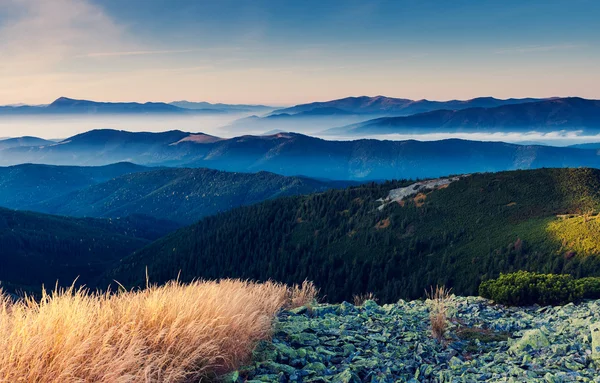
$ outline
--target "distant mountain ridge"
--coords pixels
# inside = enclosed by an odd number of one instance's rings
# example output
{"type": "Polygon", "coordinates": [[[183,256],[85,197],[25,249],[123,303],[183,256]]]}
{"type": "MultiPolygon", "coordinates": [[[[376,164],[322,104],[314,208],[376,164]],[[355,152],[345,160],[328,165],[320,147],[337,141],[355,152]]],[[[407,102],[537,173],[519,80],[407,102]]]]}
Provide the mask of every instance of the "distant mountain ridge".
{"type": "Polygon", "coordinates": [[[48,105],[34,106],[0,106],[0,115],[33,115],[56,114],[196,114],[200,113],[211,114],[221,114],[226,112],[216,109],[187,109],[161,102],[148,102],[144,103],[132,102],[101,102],[86,100],[81,100],[64,97],[60,97],[48,105]]]}
{"type": "Polygon", "coordinates": [[[176,101],[168,103],[160,102],[102,102],[76,99],[65,97],[60,97],[49,104],[38,105],[16,104],[0,106],[0,115],[28,115],[61,114],[137,114],[141,113],[152,114],[156,113],[165,114],[203,114],[268,113],[278,108],[262,105],[231,104],[200,102],[176,101]]]}
{"type": "Polygon", "coordinates": [[[15,147],[19,147],[40,146],[53,144],[57,143],[54,141],[46,140],[41,138],[28,136],[21,137],[17,137],[5,139],[0,139],[0,150],[15,147]]]}
{"type": "Polygon", "coordinates": [[[182,108],[196,110],[218,110],[230,113],[266,113],[278,109],[275,107],[264,105],[238,104],[211,103],[207,102],[193,102],[184,100],[171,102],[169,104],[182,108]]]}
{"type": "Polygon", "coordinates": [[[530,145],[518,145],[499,142],[482,142],[453,139],[438,141],[384,141],[369,139],[349,141],[329,141],[294,133],[280,133],[264,136],[243,136],[227,139],[221,139],[200,133],[190,133],[179,131],[171,131],[160,133],[137,133],[109,130],[95,130],[72,137],[53,145],[34,147],[14,147],[0,151],[0,163],[5,165],[30,162],[63,165],[101,165],[126,161],[149,166],[199,167],[238,172],[251,172],[266,171],[282,175],[345,180],[371,180],[434,177],[450,174],[546,167],[576,167],[583,166],[600,168],[600,156],[596,150],[530,145]]]}
{"type": "Polygon", "coordinates": [[[208,169],[166,168],[143,172],[134,172],[117,177],[102,183],[98,183],[39,202],[31,199],[29,204],[22,204],[21,208],[50,214],[83,217],[123,217],[140,214],[184,224],[190,224],[208,215],[216,214],[243,205],[247,205],[278,197],[319,192],[336,187],[344,187],[353,183],[343,182],[322,181],[300,177],[286,177],[267,172],[251,173],[232,173],[208,169]]]}
{"type": "Polygon", "coordinates": [[[353,134],[357,135],[374,134],[440,132],[475,131],[495,132],[506,131],[512,132],[519,131],[535,131],[548,132],[566,129],[592,131],[596,132],[600,131],[600,100],[590,100],[575,97],[553,99],[519,104],[505,105],[488,108],[471,108],[459,110],[439,110],[402,117],[387,117],[375,119],[343,127],[326,130],[331,134],[353,134]]]}
{"type": "Polygon", "coordinates": [[[280,114],[284,113],[292,115],[300,113],[317,113],[321,109],[339,110],[351,114],[370,114],[393,115],[408,115],[442,109],[456,110],[477,107],[482,107],[486,108],[504,105],[519,104],[543,100],[534,98],[512,99],[503,100],[490,97],[481,97],[468,100],[435,101],[425,100],[414,100],[381,96],[370,97],[366,96],[360,97],[350,97],[323,102],[317,102],[305,104],[301,104],[293,107],[275,110],[272,114],[280,114]]]}
{"type": "MultiPolygon", "coordinates": [[[[439,110],[459,110],[476,107],[481,108],[487,108],[505,105],[514,105],[540,101],[541,99],[530,98],[501,100],[491,97],[482,97],[469,100],[432,101],[426,100],[413,100],[378,96],[374,97],[363,96],[359,97],[350,97],[331,101],[303,104],[288,108],[278,109],[263,117],[255,116],[239,119],[222,128],[234,132],[261,132],[269,130],[280,129],[308,134],[326,131],[328,129],[354,124],[359,124],[377,118],[406,116],[439,110]]],[[[344,129],[338,130],[344,134],[344,129]]]]}
{"type": "Polygon", "coordinates": [[[152,170],[153,169],[129,163],[118,163],[99,167],[60,166],[37,164],[25,164],[7,167],[0,167],[0,206],[12,209],[22,209],[34,203],[42,203],[49,199],[98,184],[123,175],[132,173],[152,170]]]}

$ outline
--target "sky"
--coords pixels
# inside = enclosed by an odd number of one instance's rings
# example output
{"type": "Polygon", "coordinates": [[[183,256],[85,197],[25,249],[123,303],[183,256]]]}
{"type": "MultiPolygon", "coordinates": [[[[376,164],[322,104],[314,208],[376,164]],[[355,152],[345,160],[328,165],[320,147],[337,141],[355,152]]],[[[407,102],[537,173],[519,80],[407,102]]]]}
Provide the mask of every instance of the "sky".
{"type": "Polygon", "coordinates": [[[466,99],[479,96],[522,97],[578,96],[600,100],[600,0],[495,1],[448,0],[408,0],[376,1],[330,0],[324,1],[132,0],[0,0],[0,104],[26,103],[37,104],[48,103],[61,96],[102,101],[172,101],[177,100],[284,105],[362,95],[380,95],[416,99],[466,99]]]}

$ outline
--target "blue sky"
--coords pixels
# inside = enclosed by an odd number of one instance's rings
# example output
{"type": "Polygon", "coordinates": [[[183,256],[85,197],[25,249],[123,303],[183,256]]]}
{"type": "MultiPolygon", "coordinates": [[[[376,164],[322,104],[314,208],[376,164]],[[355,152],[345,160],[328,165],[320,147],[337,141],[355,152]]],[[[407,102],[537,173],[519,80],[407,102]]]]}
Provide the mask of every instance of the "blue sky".
{"type": "Polygon", "coordinates": [[[183,99],[219,102],[290,104],[356,95],[382,95],[419,99],[473,98],[478,96],[515,97],[579,96],[600,99],[600,2],[594,0],[506,1],[427,1],[407,0],[385,1],[303,1],[113,0],[0,0],[0,103],[46,103],[59,96],[118,101],[169,101],[183,99]]]}

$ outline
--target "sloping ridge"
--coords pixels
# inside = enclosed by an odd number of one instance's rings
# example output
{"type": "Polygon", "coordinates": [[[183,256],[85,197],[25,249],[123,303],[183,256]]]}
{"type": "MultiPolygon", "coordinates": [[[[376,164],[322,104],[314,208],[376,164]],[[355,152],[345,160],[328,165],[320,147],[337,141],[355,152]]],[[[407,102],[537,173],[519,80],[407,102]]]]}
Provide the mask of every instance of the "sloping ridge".
{"type": "Polygon", "coordinates": [[[160,283],[175,277],[181,269],[180,279],[234,277],[263,280],[272,279],[295,284],[306,279],[313,280],[330,301],[352,300],[352,295],[373,292],[382,302],[393,302],[400,298],[420,297],[430,285],[445,284],[459,294],[474,294],[481,279],[518,269],[572,273],[577,276],[600,275],[600,254],[579,253],[565,257],[577,249],[555,237],[550,227],[559,214],[583,212],[600,213],[600,169],[575,169],[549,169],[475,174],[450,183],[447,187],[427,192],[418,202],[408,199],[404,205],[393,203],[378,211],[378,199],[386,196],[390,190],[408,186],[414,182],[403,181],[364,185],[344,190],[335,190],[313,195],[277,199],[210,217],[170,235],[131,255],[105,277],[131,285],[143,284],[146,266],[152,279],[160,283]]]}

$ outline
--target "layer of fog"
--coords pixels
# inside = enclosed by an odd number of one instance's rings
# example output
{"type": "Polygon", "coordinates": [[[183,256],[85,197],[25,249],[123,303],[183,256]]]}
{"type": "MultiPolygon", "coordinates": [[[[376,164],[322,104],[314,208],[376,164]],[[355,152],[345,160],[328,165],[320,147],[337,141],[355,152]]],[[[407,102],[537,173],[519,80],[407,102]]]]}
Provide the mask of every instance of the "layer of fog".
{"type": "Polygon", "coordinates": [[[159,132],[171,130],[179,130],[189,132],[200,132],[220,136],[227,131],[221,128],[227,125],[233,121],[246,116],[237,114],[207,115],[164,115],[154,114],[133,116],[120,114],[121,115],[93,115],[83,116],[55,115],[33,116],[20,116],[0,117],[0,137],[10,137],[33,136],[48,139],[58,139],[67,138],[77,134],[96,129],[112,129],[136,132],[159,132]]]}
{"type": "Polygon", "coordinates": [[[600,142],[600,134],[584,134],[581,130],[571,131],[562,130],[544,133],[534,131],[528,132],[486,132],[468,133],[456,132],[440,133],[406,134],[393,134],[379,135],[375,134],[367,137],[347,136],[340,135],[336,136],[328,135],[321,136],[321,138],[332,140],[355,140],[358,138],[366,138],[382,140],[406,140],[433,141],[449,139],[459,139],[477,141],[485,141],[502,142],[535,145],[566,146],[587,143],[595,143],[600,142]]]}
{"type": "Polygon", "coordinates": [[[600,134],[589,134],[579,130],[567,131],[557,131],[546,133],[533,131],[525,132],[432,133],[412,134],[394,134],[362,136],[324,135],[320,133],[325,129],[342,125],[340,119],[312,119],[292,124],[287,122],[259,120],[246,124],[240,119],[249,116],[237,114],[225,114],[221,115],[185,115],[181,116],[149,115],[138,116],[116,115],[100,116],[96,115],[82,116],[64,116],[57,115],[0,117],[0,137],[34,136],[49,139],[58,139],[65,138],[94,129],[112,129],[132,131],[160,132],[170,130],[179,130],[194,133],[204,133],[226,138],[249,134],[258,135],[283,131],[287,132],[291,131],[314,136],[329,140],[354,140],[362,138],[369,138],[383,140],[406,140],[413,139],[423,141],[443,140],[453,138],[480,141],[491,141],[562,146],[594,142],[600,142],[600,134]]]}

